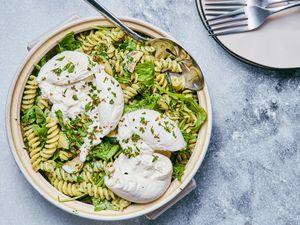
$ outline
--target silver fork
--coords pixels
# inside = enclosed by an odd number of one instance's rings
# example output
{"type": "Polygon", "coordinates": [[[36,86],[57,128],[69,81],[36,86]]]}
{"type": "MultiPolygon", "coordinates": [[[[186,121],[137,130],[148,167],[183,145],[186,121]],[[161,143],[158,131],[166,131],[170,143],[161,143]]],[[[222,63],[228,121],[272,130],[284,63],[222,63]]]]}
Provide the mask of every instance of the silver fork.
{"type": "Polygon", "coordinates": [[[209,25],[209,31],[211,36],[216,36],[232,34],[238,33],[245,32],[256,29],[262,25],[267,19],[271,15],[293,7],[300,6],[300,2],[299,2],[285,6],[273,8],[268,9],[257,6],[246,6],[236,10],[206,20],[209,25]]]}
{"type": "Polygon", "coordinates": [[[212,11],[208,13],[205,14],[208,16],[217,16],[225,12],[232,11],[236,10],[237,9],[242,6],[258,6],[263,8],[272,7],[282,3],[286,3],[288,4],[291,2],[300,1],[298,0],[206,0],[205,6],[206,5],[205,11],[212,11]]]}

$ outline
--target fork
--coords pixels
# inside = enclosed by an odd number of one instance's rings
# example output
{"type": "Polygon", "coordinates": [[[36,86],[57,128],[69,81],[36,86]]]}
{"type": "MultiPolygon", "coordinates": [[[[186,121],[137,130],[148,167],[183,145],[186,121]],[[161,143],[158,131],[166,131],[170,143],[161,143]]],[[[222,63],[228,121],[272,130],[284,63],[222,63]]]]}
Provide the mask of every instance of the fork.
{"type": "Polygon", "coordinates": [[[250,31],[256,29],[262,25],[267,19],[271,15],[293,7],[300,6],[300,2],[299,2],[285,6],[273,8],[268,9],[257,6],[246,6],[236,10],[206,20],[209,25],[209,31],[211,36],[215,36],[226,35],[244,32],[250,31]]]}
{"type": "Polygon", "coordinates": [[[225,12],[232,11],[233,11],[239,8],[237,7],[246,6],[258,6],[264,8],[271,7],[281,3],[285,3],[289,4],[291,2],[296,1],[300,1],[298,0],[228,0],[209,0],[211,1],[206,0],[205,6],[209,6],[205,8],[205,11],[215,11],[210,13],[206,13],[207,16],[217,16],[225,12]]]}

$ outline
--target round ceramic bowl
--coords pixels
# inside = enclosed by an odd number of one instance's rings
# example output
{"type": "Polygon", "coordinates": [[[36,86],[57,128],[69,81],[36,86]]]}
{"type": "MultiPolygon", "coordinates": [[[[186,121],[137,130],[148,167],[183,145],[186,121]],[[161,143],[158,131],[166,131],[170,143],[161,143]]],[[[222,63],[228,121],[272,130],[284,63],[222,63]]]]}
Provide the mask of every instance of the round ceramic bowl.
{"type": "MultiPolygon", "coordinates": [[[[112,27],[113,25],[105,19],[97,17],[78,20],[70,23],[58,29],[50,34],[41,41],[31,50],[18,70],[11,87],[7,102],[7,135],[12,153],[19,167],[26,178],[37,191],[50,202],[64,210],[73,214],[83,217],[100,220],[118,220],[127,219],[147,214],[166,204],[182,191],[191,180],[200,166],[204,158],[210,140],[212,121],[212,114],[209,94],[206,84],[202,91],[198,92],[198,95],[201,105],[206,111],[208,115],[207,120],[203,125],[198,136],[196,147],[188,163],[183,177],[181,182],[174,180],[168,189],[159,199],[147,204],[133,204],[121,212],[111,211],[105,211],[95,212],[92,205],[87,204],[77,201],[66,202],[62,203],[58,202],[58,197],[63,198],[65,196],[57,190],[39,173],[34,172],[31,166],[30,159],[24,147],[20,124],[20,110],[22,95],[26,81],[33,69],[35,64],[50,50],[56,45],[58,41],[68,33],[72,31],[76,33],[88,30],[95,26],[112,27]]],[[[123,22],[133,29],[152,37],[163,37],[173,38],[165,32],[149,24],[139,20],[128,18],[122,18],[123,22]]]]}

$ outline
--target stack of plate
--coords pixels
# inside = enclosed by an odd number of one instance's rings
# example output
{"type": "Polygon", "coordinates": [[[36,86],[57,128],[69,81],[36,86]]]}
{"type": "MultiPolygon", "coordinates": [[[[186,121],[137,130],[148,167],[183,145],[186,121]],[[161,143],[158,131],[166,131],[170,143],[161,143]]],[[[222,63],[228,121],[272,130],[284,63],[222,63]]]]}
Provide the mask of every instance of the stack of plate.
{"type": "MultiPolygon", "coordinates": [[[[293,69],[300,68],[300,7],[296,7],[279,13],[270,17],[266,23],[258,29],[250,32],[224,36],[213,37],[219,45],[236,58],[249,64],[265,68],[278,69],[293,69]]],[[[207,18],[205,14],[205,3],[209,3],[209,0],[196,0],[198,11],[204,25],[208,30],[207,18]]]]}

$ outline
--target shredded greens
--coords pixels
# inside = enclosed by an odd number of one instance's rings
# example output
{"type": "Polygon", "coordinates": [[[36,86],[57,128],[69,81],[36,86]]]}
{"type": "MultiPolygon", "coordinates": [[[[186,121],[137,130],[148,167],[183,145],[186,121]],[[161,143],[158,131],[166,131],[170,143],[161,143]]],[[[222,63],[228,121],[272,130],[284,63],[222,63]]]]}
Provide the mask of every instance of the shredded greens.
{"type": "Polygon", "coordinates": [[[136,74],[137,72],[138,77],[138,81],[145,85],[152,85],[154,82],[154,64],[150,62],[144,62],[146,63],[141,63],[136,66],[135,69],[136,74]]]}
{"type": "Polygon", "coordinates": [[[172,178],[174,179],[178,179],[178,181],[181,181],[181,179],[184,173],[185,167],[185,165],[181,163],[176,160],[177,161],[173,162],[173,171],[172,178]]]}
{"type": "Polygon", "coordinates": [[[23,112],[21,119],[21,121],[23,124],[27,124],[30,123],[35,122],[39,124],[41,124],[45,122],[46,120],[46,116],[44,112],[43,112],[39,106],[34,106],[30,108],[23,112]]]}
{"type": "Polygon", "coordinates": [[[73,32],[69,32],[71,33],[66,34],[61,41],[58,42],[57,48],[57,52],[62,52],[68,50],[75,50],[79,48],[80,48],[80,43],[79,41],[75,39],[75,33],[73,32]]]}
{"type": "Polygon", "coordinates": [[[88,157],[88,159],[101,159],[105,161],[110,161],[112,160],[114,155],[120,150],[120,146],[117,144],[112,144],[109,142],[104,141],[104,142],[94,147],[88,157]]]}
{"type": "Polygon", "coordinates": [[[129,41],[127,38],[124,42],[119,45],[119,48],[124,50],[128,50],[131,51],[136,50],[136,42],[132,41],[129,41]]]}
{"type": "Polygon", "coordinates": [[[149,95],[142,100],[136,103],[128,105],[125,106],[125,113],[127,113],[140,109],[153,109],[153,110],[157,108],[157,105],[160,95],[149,95]]]}

